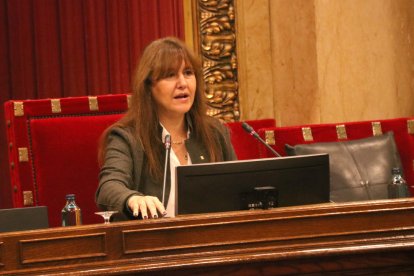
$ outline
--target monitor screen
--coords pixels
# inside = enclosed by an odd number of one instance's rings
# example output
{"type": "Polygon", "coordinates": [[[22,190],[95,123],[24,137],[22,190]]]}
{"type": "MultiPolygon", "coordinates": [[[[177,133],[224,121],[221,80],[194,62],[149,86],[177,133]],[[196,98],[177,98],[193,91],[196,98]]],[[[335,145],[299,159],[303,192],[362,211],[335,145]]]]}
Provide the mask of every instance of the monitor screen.
{"type": "Polygon", "coordinates": [[[317,154],[313,155],[307,155],[278,158],[272,158],[188,165],[178,166],[176,170],[176,215],[244,210],[251,209],[263,209],[275,207],[280,207],[322,203],[329,202],[330,185],[329,170],[329,156],[325,154],[317,154]]]}
{"type": "Polygon", "coordinates": [[[41,229],[49,227],[48,218],[48,208],[45,206],[36,206],[32,207],[17,208],[5,209],[0,209],[0,232],[21,231],[26,230],[41,229]]]}

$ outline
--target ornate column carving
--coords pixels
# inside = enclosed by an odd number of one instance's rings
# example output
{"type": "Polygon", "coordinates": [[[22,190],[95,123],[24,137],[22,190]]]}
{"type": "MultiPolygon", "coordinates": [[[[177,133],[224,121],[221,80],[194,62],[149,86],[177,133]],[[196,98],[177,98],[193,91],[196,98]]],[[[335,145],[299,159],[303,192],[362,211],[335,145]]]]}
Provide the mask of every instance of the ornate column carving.
{"type": "Polygon", "coordinates": [[[195,8],[196,14],[195,18],[198,34],[198,50],[201,56],[205,85],[205,94],[208,101],[208,115],[216,117],[225,121],[238,121],[240,117],[238,88],[237,71],[236,41],[234,0],[198,0],[195,8]]]}

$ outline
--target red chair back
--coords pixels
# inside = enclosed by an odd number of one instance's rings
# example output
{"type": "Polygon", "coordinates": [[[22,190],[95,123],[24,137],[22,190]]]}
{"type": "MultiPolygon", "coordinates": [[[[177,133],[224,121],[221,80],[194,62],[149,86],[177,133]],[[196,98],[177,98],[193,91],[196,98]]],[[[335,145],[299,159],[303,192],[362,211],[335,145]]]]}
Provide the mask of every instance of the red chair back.
{"type": "Polygon", "coordinates": [[[9,101],[5,103],[5,111],[8,124],[7,137],[9,144],[9,154],[13,203],[13,207],[38,206],[48,206],[49,226],[61,226],[61,210],[65,203],[65,195],[71,193],[76,194],[76,201],[81,208],[84,224],[102,222],[102,218],[93,213],[98,210],[93,199],[98,183],[99,167],[97,161],[97,154],[99,137],[106,128],[121,117],[128,107],[128,94],[120,95],[106,95],[94,97],[76,97],[57,99],[50,99],[15,101],[9,101]]]}

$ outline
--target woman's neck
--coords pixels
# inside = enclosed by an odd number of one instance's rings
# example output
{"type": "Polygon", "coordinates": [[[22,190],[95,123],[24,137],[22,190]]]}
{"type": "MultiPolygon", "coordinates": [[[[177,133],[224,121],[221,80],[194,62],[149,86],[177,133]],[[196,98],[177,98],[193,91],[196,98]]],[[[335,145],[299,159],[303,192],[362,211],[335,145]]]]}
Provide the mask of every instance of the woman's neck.
{"type": "Polygon", "coordinates": [[[160,118],[160,122],[163,126],[170,134],[172,138],[173,142],[174,140],[176,141],[186,139],[187,135],[187,130],[184,116],[183,116],[179,118],[175,117],[176,118],[160,118]]]}

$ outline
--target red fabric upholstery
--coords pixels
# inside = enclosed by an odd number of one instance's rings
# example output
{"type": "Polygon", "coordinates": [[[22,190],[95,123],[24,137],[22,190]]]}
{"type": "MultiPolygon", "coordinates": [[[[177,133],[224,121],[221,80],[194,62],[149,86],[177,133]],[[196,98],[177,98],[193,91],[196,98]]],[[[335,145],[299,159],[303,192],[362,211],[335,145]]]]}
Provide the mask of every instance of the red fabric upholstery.
{"type": "Polygon", "coordinates": [[[55,118],[37,119],[30,120],[31,139],[32,143],[31,150],[33,154],[34,180],[37,189],[36,193],[38,202],[48,206],[53,206],[49,212],[51,218],[59,218],[55,223],[60,224],[60,212],[66,194],[76,193],[76,201],[83,210],[83,219],[84,223],[88,223],[95,222],[100,219],[94,213],[97,209],[93,201],[97,185],[99,169],[97,161],[97,151],[99,138],[104,129],[111,123],[119,119],[120,115],[116,115],[68,117],[55,118]]]}
{"type": "Polygon", "coordinates": [[[97,150],[99,137],[105,128],[120,118],[127,107],[127,95],[121,95],[97,96],[98,110],[90,110],[88,97],[60,98],[61,111],[57,113],[51,112],[51,99],[43,100],[9,101],[5,104],[6,118],[10,123],[8,129],[8,141],[11,146],[9,152],[12,191],[14,191],[13,198],[13,207],[31,206],[30,202],[24,202],[23,192],[31,192],[33,196],[33,205],[44,205],[48,207],[49,226],[61,226],[61,210],[65,203],[65,195],[69,193],[75,193],[78,205],[82,208],[83,224],[102,222],[102,218],[93,213],[97,210],[94,200],[94,195],[98,182],[97,150]],[[21,117],[14,114],[15,102],[23,102],[24,113],[21,117]],[[28,148],[28,161],[19,161],[19,148],[28,148]]]}
{"type": "MultiPolygon", "coordinates": [[[[259,147],[260,142],[258,141],[244,130],[243,130],[241,126],[241,122],[232,122],[226,124],[230,130],[231,139],[234,149],[239,160],[252,159],[260,158],[259,147]]],[[[245,121],[250,125],[257,131],[262,128],[275,127],[275,119],[261,119],[259,120],[251,120],[245,121]]]]}
{"type": "MultiPolygon", "coordinates": [[[[97,162],[98,139],[105,128],[120,118],[128,107],[128,97],[125,93],[121,95],[105,95],[96,97],[98,110],[91,110],[89,103],[89,97],[71,97],[59,99],[61,112],[52,112],[52,99],[17,101],[9,101],[5,103],[5,111],[8,124],[7,133],[10,146],[9,154],[13,203],[13,207],[20,207],[36,205],[48,206],[49,226],[61,226],[61,210],[65,203],[65,194],[75,193],[77,203],[82,208],[83,224],[98,223],[102,222],[102,218],[94,214],[97,209],[94,199],[94,194],[97,188],[99,168],[97,162]],[[19,160],[19,151],[26,148],[28,153],[28,160],[19,160]],[[15,114],[15,109],[19,103],[23,105],[24,114],[15,114]],[[24,200],[23,193],[31,193],[33,197],[33,203],[24,200]]],[[[253,137],[243,131],[240,123],[228,123],[232,136],[232,141],[239,159],[259,158],[258,143],[253,137]]],[[[255,128],[276,126],[273,119],[248,121],[255,128]]]]}
{"type": "MultiPolygon", "coordinates": [[[[395,140],[400,155],[405,177],[411,189],[411,193],[414,194],[413,186],[414,182],[414,131],[409,129],[409,124],[413,124],[414,118],[397,118],[395,119],[379,120],[341,123],[331,124],[320,124],[283,127],[262,128],[258,130],[259,135],[264,139],[270,142],[269,144],[282,155],[286,156],[285,148],[285,144],[293,145],[320,142],[333,142],[359,139],[369,137],[374,135],[374,124],[380,125],[382,133],[393,131],[395,140]],[[312,141],[305,141],[303,133],[303,128],[310,128],[313,139],[312,141]],[[343,125],[346,133],[346,139],[342,139],[338,138],[337,127],[343,125]],[[270,141],[274,138],[274,144],[270,141]]],[[[261,157],[269,157],[273,156],[264,146],[260,146],[259,152],[261,157]]]]}

